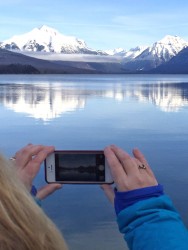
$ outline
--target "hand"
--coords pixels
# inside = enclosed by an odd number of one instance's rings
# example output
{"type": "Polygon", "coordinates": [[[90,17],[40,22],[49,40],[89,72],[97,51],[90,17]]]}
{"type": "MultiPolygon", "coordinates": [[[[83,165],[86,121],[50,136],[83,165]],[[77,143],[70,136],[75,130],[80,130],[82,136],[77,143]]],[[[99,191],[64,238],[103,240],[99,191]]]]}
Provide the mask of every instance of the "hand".
{"type": "MultiPolygon", "coordinates": [[[[133,158],[127,153],[121,149],[116,146],[112,145],[105,148],[104,153],[109,165],[112,177],[115,183],[117,190],[121,192],[152,186],[159,185],[150,167],[143,154],[137,149],[133,149],[133,158]]],[[[112,187],[111,189],[106,185],[102,185],[102,187],[110,201],[114,200],[112,199],[112,193],[114,198],[112,187]]]]}
{"type": "MultiPolygon", "coordinates": [[[[54,147],[53,146],[49,146],[37,145],[29,144],[23,148],[16,153],[14,157],[15,160],[13,162],[16,168],[18,175],[19,179],[21,180],[28,190],[29,191],[31,190],[32,184],[34,179],[38,173],[40,169],[40,167],[42,163],[48,155],[54,151],[54,147]]],[[[45,198],[56,190],[60,188],[61,188],[62,184],[49,184],[37,191],[37,196],[40,200],[45,198]]]]}

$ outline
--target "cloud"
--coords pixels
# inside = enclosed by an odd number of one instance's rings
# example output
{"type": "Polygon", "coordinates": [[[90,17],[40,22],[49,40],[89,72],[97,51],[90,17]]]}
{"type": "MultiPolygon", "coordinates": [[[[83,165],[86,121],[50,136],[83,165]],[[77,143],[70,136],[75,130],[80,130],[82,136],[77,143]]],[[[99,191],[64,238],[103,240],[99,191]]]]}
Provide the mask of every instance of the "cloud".
{"type": "Polygon", "coordinates": [[[65,61],[90,62],[119,62],[123,59],[122,58],[121,56],[105,56],[81,54],[64,54],[58,53],[42,52],[38,53],[36,52],[23,51],[19,52],[22,53],[24,55],[30,56],[35,58],[40,59],[56,61],[65,61]]]}

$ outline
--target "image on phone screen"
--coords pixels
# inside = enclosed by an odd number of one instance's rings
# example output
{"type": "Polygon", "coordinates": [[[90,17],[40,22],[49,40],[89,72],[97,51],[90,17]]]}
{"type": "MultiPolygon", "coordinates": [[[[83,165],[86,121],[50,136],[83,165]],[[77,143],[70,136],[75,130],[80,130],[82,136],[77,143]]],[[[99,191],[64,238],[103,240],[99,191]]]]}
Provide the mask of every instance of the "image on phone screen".
{"type": "Polygon", "coordinates": [[[61,154],[55,154],[56,181],[66,181],[85,182],[83,181],[90,182],[101,182],[105,181],[105,159],[104,154],[78,154],[74,153],[68,154],[65,153],[61,154]]]}

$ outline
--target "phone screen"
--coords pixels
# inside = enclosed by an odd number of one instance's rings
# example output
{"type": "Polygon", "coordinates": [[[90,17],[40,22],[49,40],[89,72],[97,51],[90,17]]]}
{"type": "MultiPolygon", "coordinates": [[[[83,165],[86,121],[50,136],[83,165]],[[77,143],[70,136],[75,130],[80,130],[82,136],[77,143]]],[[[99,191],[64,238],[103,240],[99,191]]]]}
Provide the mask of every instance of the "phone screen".
{"type": "Polygon", "coordinates": [[[56,151],[55,156],[55,169],[56,181],[60,181],[91,182],[104,182],[105,180],[105,157],[103,153],[70,153],[61,153],[63,152],[57,153],[56,151]]]}

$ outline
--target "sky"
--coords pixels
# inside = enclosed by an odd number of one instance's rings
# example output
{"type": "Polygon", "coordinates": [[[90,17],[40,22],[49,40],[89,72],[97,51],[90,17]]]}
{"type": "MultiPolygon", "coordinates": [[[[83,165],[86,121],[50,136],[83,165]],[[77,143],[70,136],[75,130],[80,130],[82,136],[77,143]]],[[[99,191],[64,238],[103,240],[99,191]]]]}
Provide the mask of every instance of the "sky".
{"type": "Polygon", "coordinates": [[[74,36],[85,41],[88,46],[93,49],[98,49],[105,50],[118,48],[122,48],[128,50],[139,45],[142,46],[151,45],[155,42],[162,39],[166,35],[176,35],[188,41],[188,0],[97,0],[34,0],[30,1],[24,0],[0,0],[0,41],[10,38],[14,35],[23,34],[30,31],[34,28],[46,25],[56,29],[64,35],[74,36]]]}

